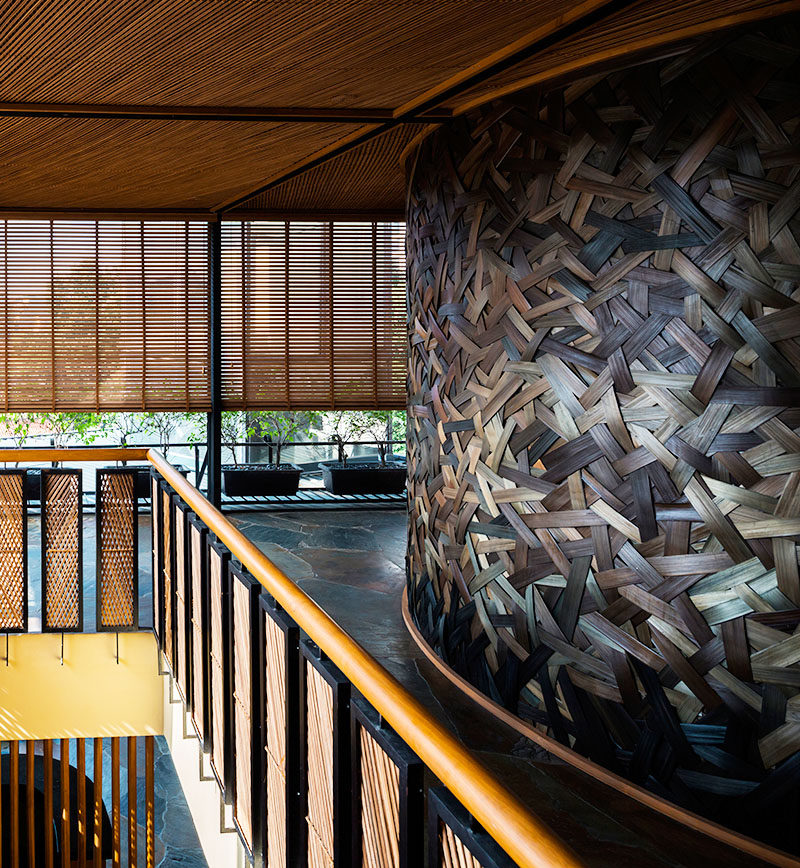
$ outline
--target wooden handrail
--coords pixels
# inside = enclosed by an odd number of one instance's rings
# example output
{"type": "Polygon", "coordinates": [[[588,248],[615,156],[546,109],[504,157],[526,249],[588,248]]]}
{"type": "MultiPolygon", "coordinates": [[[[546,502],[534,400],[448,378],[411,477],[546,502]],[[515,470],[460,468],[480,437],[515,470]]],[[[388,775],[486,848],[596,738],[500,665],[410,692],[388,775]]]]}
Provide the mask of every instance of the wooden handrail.
{"type": "Polygon", "coordinates": [[[0,462],[67,461],[144,461],[148,459],[148,447],[78,447],[56,448],[0,448],[0,462]]]}
{"type": "Polygon", "coordinates": [[[278,568],[158,452],[150,449],[147,456],[153,466],[207,526],[375,707],[398,734],[519,866],[523,868],[575,868],[583,864],[575,853],[542,821],[534,815],[504,786],[381,665],[314,602],[303,590],[278,568]]]}

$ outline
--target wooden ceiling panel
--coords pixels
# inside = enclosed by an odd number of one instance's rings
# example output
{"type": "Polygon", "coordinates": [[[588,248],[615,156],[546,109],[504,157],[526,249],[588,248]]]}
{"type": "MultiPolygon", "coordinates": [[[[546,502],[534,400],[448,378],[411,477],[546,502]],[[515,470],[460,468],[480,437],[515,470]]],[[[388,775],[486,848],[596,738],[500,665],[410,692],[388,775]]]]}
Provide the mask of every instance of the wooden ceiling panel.
{"type": "Polygon", "coordinates": [[[337,124],[229,124],[214,122],[0,118],[0,208],[76,209],[149,208],[208,209],[246,189],[255,189],[266,175],[290,169],[300,156],[330,145],[353,131],[352,126],[337,124]]]}
{"type": "Polygon", "coordinates": [[[689,46],[687,41],[729,28],[800,10],[800,4],[794,0],[718,0],[712,4],[704,0],[637,0],[631,4],[573,35],[542,50],[529,59],[462,93],[447,105],[454,113],[464,112],[493,99],[530,87],[578,76],[594,69],[604,71],[644,59],[654,60],[680,51],[689,46]]]}
{"type": "Polygon", "coordinates": [[[43,0],[37,3],[0,3],[3,28],[0,57],[1,98],[6,101],[38,101],[205,105],[396,106],[439,83],[538,25],[557,19],[575,5],[567,0],[541,0],[534,5],[526,0],[395,0],[377,3],[372,0],[295,0],[286,3],[279,0],[95,0],[43,0]]]}
{"type": "Polygon", "coordinates": [[[247,201],[227,217],[249,211],[263,211],[289,213],[320,211],[339,214],[356,211],[405,212],[405,170],[401,160],[404,151],[415,137],[427,129],[425,124],[408,124],[392,128],[387,132],[315,169],[310,170],[247,201]]]}

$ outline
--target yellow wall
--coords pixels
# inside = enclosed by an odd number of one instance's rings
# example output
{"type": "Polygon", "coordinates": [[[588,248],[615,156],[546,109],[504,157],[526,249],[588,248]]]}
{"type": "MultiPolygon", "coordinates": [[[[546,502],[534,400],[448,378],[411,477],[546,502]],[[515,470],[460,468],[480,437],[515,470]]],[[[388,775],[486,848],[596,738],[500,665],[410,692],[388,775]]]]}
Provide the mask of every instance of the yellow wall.
{"type": "Polygon", "coordinates": [[[29,634],[9,636],[9,664],[5,662],[5,638],[0,635],[0,740],[163,734],[163,676],[158,675],[157,647],[152,633],[119,633],[119,665],[116,659],[116,640],[114,634],[64,634],[64,658],[61,666],[61,634],[29,634]]]}

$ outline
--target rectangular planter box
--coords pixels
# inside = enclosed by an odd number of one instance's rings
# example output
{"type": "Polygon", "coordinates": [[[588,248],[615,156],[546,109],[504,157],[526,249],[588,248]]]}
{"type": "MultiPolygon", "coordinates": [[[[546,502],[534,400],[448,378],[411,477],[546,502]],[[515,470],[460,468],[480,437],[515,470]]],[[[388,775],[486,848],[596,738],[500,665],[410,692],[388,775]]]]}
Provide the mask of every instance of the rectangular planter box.
{"type": "Polygon", "coordinates": [[[407,466],[389,462],[384,466],[377,463],[364,465],[355,461],[350,465],[343,465],[338,462],[320,462],[318,466],[322,469],[325,488],[333,494],[400,494],[406,489],[407,466]]]}
{"type": "Polygon", "coordinates": [[[278,468],[268,465],[223,465],[222,470],[224,493],[229,496],[290,496],[297,493],[302,469],[296,465],[290,464],[278,468]]]}

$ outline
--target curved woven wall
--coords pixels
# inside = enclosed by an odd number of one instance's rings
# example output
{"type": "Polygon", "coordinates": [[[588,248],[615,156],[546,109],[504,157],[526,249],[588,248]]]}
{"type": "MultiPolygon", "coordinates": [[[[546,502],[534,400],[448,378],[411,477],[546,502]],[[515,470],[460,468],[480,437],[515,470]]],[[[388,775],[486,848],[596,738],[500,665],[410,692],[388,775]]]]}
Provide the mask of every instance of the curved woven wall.
{"type": "Polygon", "coordinates": [[[410,160],[408,231],[410,282],[410,602],[418,626],[443,658],[491,697],[582,753],[690,808],[787,847],[796,847],[800,750],[800,598],[797,544],[800,540],[800,139],[796,26],[785,21],[779,29],[697,49],[676,59],[584,80],[549,94],[527,91],[437,130],[410,160]]]}

